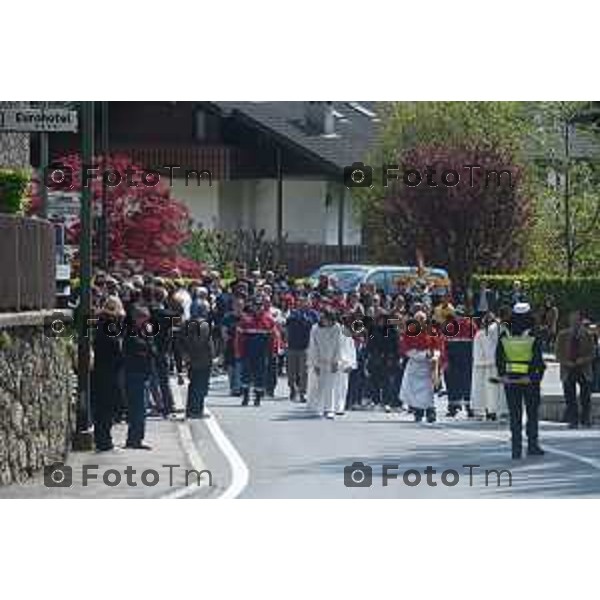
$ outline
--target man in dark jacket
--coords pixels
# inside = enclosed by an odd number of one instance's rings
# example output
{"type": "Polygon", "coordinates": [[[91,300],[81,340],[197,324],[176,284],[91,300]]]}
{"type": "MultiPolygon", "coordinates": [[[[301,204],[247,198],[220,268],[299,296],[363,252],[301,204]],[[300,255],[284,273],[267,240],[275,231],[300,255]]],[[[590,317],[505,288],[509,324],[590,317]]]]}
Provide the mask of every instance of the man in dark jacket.
{"type": "Polygon", "coordinates": [[[204,320],[191,319],[185,326],[185,333],[181,336],[182,354],[188,367],[189,379],[188,394],[186,410],[186,417],[193,419],[199,419],[204,418],[204,406],[209,387],[209,381],[213,355],[214,353],[210,327],[208,322],[204,320]]]}
{"type": "Polygon", "coordinates": [[[128,403],[128,430],[126,448],[150,450],[150,446],[143,442],[145,431],[145,397],[148,381],[155,367],[156,351],[152,340],[144,327],[150,319],[150,312],[146,307],[136,306],[132,311],[133,322],[126,333],[123,348],[123,358],[125,374],[125,381],[128,403]]]}
{"type": "Polygon", "coordinates": [[[527,302],[519,302],[514,305],[509,326],[500,335],[496,355],[496,363],[501,382],[504,384],[509,412],[512,441],[512,459],[520,459],[522,455],[522,415],[524,402],[527,418],[526,430],[528,441],[528,455],[541,455],[545,454],[538,444],[538,431],[540,395],[540,387],[545,368],[542,351],[542,340],[533,334],[534,321],[530,306],[527,302]]]}
{"type": "Polygon", "coordinates": [[[97,452],[111,451],[114,447],[111,435],[111,429],[114,416],[121,399],[122,393],[120,375],[123,365],[122,347],[123,337],[123,320],[125,313],[120,300],[116,297],[109,297],[102,308],[100,313],[96,332],[93,343],[94,357],[93,369],[91,377],[91,394],[94,425],[94,437],[97,452]]]}
{"type": "Polygon", "coordinates": [[[389,316],[387,312],[383,311],[377,315],[373,324],[368,327],[369,336],[366,345],[366,369],[368,374],[371,400],[374,405],[383,405],[387,412],[399,404],[399,398],[394,393],[393,379],[399,364],[399,341],[397,329],[389,324],[389,316]]]}
{"type": "Polygon", "coordinates": [[[165,418],[174,411],[174,400],[170,385],[170,364],[173,348],[174,331],[182,319],[182,310],[177,307],[167,306],[168,293],[165,289],[160,287],[155,289],[155,301],[150,307],[151,316],[156,328],[156,334],[153,339],[156,350],[156,380],[160,401],[159,410],[165,418]]]}
{"type": "Polygon", "coordinates": [[[590,426],[591,391],[593,380],[593,371],[592,367],[595,357],[596,346],[594,338],[583,325],[580,311],[575,311],[570,314],[568,328],[559,332],[556,341],[556,357],[560,365],[560,374],[567,407],[566,416],[570,428],[577,428],[580,424],[584,426],[590,426]],[[579,407],[577,396],[576,385],[579,385],[580,392],[579,407]]]}
{"type": "Polygon", "coordinates": [[[304,295],[297,298],[297,307],[291,311],[286,322],[287,344],[287,362],[288,382],[290,393],[290,400],[294,401],[299,394],[299,402],[306,402],[307,380],[308,376],[307,361],[307,353],[310,337],[310,332],[313,325],[318,322],[318,313],[309,306],[308,300],[304,295]]]}
{"type": "Polygon", "coordinates": [[[224,348],[223,356],[224,360],[224,366],[228,373],[231,396],[240,396],[242,392],[241,389],[241,375],[242,369],[241,360],[236,358],[234,349],[235,331],[243,315],[244,307],[244,299],[240,297],[234,297],[232,303],[232,309],[224,315],[221,323],[222,337],[224,348]]]}

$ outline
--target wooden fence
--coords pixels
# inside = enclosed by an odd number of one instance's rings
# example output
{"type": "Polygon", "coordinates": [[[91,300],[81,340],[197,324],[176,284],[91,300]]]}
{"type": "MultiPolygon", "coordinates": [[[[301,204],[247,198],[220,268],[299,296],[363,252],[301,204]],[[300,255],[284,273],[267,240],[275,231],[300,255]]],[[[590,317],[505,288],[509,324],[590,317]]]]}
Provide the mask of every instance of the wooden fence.
{"type": "Polygon", "coordinates": [[[14,312],[30,310],[49,309],[54,307],[56,290],[55,275],[55,236],[53,224],[43,220],[7,215],[0,215],[0,312],[14,312]]]}

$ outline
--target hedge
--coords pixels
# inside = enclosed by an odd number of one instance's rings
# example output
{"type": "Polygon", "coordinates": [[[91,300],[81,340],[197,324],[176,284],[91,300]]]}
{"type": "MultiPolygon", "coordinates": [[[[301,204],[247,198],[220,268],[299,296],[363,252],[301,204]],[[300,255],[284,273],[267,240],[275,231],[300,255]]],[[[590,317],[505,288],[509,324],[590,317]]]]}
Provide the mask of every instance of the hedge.
{"type": "Polygon", "coordinates": [[[22,211],[27,200],[25,198],[30,178],[28,173],[23,170],[0,169],[0,213],[11,214],[18,214],[22,211]]]}
{"type": "Polygon", "coordinates": [[[564,323],[569,312],[576,309],[581,310],[586,316],[595,321],[600,321],[600,277],[573,277],[569,279],[565,277],[529,275],[490,275],[480,274],[472,277],[472,289],[476,295],[481,281],[486,281],[488,285],[502,294],[508,295],[515,280],[519,280],[529,302],[535,307],[541,306],[547,296],[553,296],[560,313],[561,322],[564,323]]]}

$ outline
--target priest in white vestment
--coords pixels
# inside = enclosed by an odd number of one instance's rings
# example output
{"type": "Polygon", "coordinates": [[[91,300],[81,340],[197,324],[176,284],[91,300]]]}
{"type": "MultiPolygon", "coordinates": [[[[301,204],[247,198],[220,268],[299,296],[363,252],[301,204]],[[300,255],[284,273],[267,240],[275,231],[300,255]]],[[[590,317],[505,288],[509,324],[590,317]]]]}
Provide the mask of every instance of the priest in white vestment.
{"type": "Polygon", "coordinates": [[[481,327],[475,336],[473,347],[473,362],[471,400],[471,407],[476,415],[494,420],[507,412],[504,386],[489,380],[498,378],[496,363],[496,351],[499,337],[500,325],[496,319],[490,318],[484,320],[481,327]]]}
{"type": "Polygon", "coordinates": [[[333,313],[329,310],[325,309],[321,314],[319,322],[313,326],[311,330],[307,358],[309,373],[308,398],[308,408],[329,418],[333,418],[338,407],[338,399],[340,392],[343,363],[343,334],[340,324],[335,321],[333,313]]]}
{"type": "Polygon", "coordinates": [[[343,415],[345,411],[350,372],[357,368],[357,355],[355,342],[351,335],[342,329],[341,351],[340,364],[340,370],[338,378],[338,389],[336,394],[334,410],[336,415],[343,415]]]}

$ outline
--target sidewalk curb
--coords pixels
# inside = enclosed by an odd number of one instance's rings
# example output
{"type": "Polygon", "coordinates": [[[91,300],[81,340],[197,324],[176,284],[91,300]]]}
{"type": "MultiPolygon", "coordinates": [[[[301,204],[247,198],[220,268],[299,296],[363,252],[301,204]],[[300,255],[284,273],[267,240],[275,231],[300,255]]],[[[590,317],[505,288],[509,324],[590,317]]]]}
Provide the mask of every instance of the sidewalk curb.
{"type": "Polygon", "coordinates": [[[193,469],[201,473],[200,479],[199,483],[178,488],[160,497],[163,499],[171,500],[184,498],[197,492],[202,488],[202,484],[206,482],[206,476],[204,472],[207,471],[206,466],[193,439],[189,422],[187,421],[179,421],[177,425],[179,439],[183,450],[187,457],[193,469]]]}
{"type": "MultiPolygon", "coordinates": [[[[249,471],[246,464],[233,444],[222,430],[214,414],[206,409],[206,413],[209,417],[204,423],[215,444],[228,463],[231,471],[231,482],[227,488],[212,499],[235,499],[240,495],[247,485],[249,480],[249,471]]],[[[203,472],[208,470],[193,437],[190,422],[186,420],[177,422],[179,438],[182,448],[194,470],[202,472],[201,483],[205,480],[206,476],[203,472]]],[[[161,499],[181,499],[192,495],[197,492],[201,486],[194,484],[179,488],[161,497],[161,499]]],[[[177,395],[182,394],[182,386],[172,384],[172,388],[177,388],[177,395]]]]}

